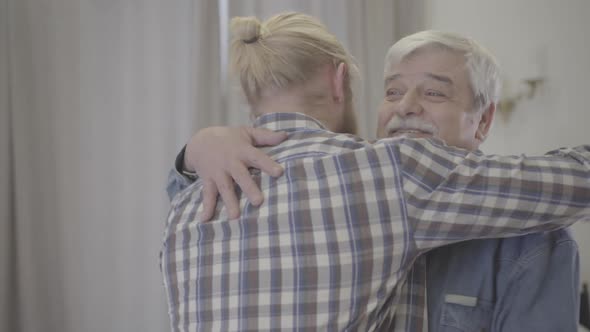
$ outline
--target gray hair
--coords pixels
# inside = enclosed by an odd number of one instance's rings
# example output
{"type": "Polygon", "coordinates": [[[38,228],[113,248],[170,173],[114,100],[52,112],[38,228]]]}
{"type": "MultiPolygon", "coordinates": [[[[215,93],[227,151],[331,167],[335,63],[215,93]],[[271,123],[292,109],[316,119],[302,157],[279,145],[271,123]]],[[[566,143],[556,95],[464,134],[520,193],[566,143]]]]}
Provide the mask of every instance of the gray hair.
{"type": "Polygon", "coordinates": [[[470,81],[474,99],[474,105],[476,109],[486,109],[492,102],[497,104],[500,98],[501,84],[500,73],[500,69],[493,55],[474,40],[452,33],[433,30],[426,30],[405,37],[396,42],[388,51],[385,60],[384,75],[387,75],[394,65],[424,49],[429,48],[440,48],[445,49],[462,54],[465,58],[465,63],[470,81]]]}

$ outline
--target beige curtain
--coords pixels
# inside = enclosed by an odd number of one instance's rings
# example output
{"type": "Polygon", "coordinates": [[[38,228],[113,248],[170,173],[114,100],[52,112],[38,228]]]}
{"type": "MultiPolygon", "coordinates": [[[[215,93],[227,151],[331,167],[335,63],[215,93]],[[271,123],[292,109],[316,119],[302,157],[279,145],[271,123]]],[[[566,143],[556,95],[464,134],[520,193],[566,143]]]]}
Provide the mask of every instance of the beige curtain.
{"type": "Polygon", "coordinates": [[[14,212],[13,199],[14,186],[12,160],[11,118],[9,92],[9,69],[10,65],[8,47],[9,42],[8,17],[8,4],[7,0],[0,0],[0,7],[0,331],[16,331],[14,313],[11,309],[15,303],[16,295],[14,291],[15,280],[14,275],[15,266],[14,233],[14,212]]]}
{"type": "Polygon", "coordinates": [[[229,16],[251,14],[265,16],[289,9],[308,12],[321,18],[345,43],[356,57],[364,75],[357,98],[363,136],[372,137],[376,122],[374,110],[382,93],[381,78],[383,55],[396,36],[396,17],[400,16],[396,3],[388,0],[354,1],[327,0],[323,1],[151,0],[0,0],[0,331],[23,332],[163,331],[168,329],[165,299],[158,264],[158,254],[167,208],[165,179],[177,151],[196,129],[215,124],[245,122],[246,113],[227,81],[224,63],[227,47],[226,25],[229,16]]]}
{"type": "Polygon", "coordinates": [[[83,0],[0,0],[0,268],[0,331],[77,331],[164,331],[169,327],[158,264],[158,253],[167,207],[165,179],[177,151],[196,128],[224,121],[224,110],[220,108],[218,7],[215,1],[173,1],[145,0],[123,1],[83,0]]]}

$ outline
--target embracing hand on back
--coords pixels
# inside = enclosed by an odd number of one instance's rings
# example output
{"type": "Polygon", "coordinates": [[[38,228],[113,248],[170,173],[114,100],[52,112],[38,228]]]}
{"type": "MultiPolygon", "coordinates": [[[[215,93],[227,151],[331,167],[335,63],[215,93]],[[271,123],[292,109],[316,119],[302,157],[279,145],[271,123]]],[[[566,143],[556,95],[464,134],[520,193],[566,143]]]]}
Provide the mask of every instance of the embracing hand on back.
{"type": "Polygon", "coordinates": [[[226,206],[229,218],[235,219],[240,216],[239,202],[235,192],[234,180],[252,204],[258,206],[263,202],[264,198],[262,192],[251,177],[248,167],[256,168],[269,175],[275,177],[282,175],[283,168],[255,146],[274,146],[285,140],[288,135],[284,132],[275,132],[267,129],[246,127],[242,127],[210,127],[201,130],[192,137],[186,147],[184,163],[185,169],[196,172],[203,182],[203,209],[198,218],[202,221],[209,221],[214,214],[218,193],[226,206]]]}

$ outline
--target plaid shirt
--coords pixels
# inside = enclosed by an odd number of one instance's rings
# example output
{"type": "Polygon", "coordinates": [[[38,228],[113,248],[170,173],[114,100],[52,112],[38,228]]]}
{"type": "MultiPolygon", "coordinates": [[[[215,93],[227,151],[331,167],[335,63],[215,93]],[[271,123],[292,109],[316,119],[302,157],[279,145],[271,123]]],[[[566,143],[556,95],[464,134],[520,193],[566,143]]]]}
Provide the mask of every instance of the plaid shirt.
{"type": "MultiPolygon", "coordinates": [[[[319,123],[301,114],[276,113],[260,117],[255,126],[289,132],[289,139],[276,147],[268,148],[267,152],[285,167],[285,174],[277,180],[257,172],[252,175],[265,193],[267,200],[258,208],[241,199],[242,214],[239,220],[229,220],[221,203],[213,222],[197,223],[195,217],[201,205],[201,184],[199,180],[174,197],[165,232],[161,263],[173,330],[233,330],[250,331],[273,330],[412,330],[412,317],[421,317],[425,304],[422,277],[408,279],[410,269],[420,254],[432,248],[468,239],[508,236],[556,229],[589,217],[590,213],[590,146],[559,150],[543,158],[487,156],[449,147],[433,139],[386,139],[372,145],[352,136],[327,132],[319,123]]],[[[424,273],[415,268],[412,273],[424,273]]]]}

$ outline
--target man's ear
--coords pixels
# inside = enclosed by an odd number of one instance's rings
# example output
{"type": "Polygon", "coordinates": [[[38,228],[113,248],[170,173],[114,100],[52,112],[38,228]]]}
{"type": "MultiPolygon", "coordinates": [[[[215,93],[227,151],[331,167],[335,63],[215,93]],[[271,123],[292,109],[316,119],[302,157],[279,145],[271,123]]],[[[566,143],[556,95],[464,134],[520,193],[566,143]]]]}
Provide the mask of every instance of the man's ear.
{"type": "Polygon", "coordinates": [[[475,136],[475,138],[481,142],[484,142],[487,136],[494,118],[495,113],[496,109],[496,104],[492,102],[482,113],[475,136]]]}
{"type": "Polygon", "coordinates": [[[333,92],[335,101],[339,102],[343,102],[345,98],[344,93],[344,81],[346,76],[347,68],[345,63],[341,62],[336,68],[335,74],[333,78],[333,85],[334,89],[333,92]]]}

